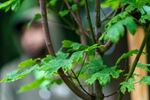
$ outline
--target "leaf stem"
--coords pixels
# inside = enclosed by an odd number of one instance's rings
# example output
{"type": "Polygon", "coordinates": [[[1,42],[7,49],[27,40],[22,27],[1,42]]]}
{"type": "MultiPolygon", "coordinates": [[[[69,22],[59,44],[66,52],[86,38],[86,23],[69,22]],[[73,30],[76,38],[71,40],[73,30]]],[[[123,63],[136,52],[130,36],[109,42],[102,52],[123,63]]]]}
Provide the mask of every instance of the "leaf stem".
{"type": "MultiPolygon", "coordinates": [[[[74,76],[80,87],[84,92],[90,96],[93,96],[87,92],[81,84],[77,76],[73,70],[71,70],[74,76]]],[[[93,97],[94,99],[94,96],[93,97]]]]}

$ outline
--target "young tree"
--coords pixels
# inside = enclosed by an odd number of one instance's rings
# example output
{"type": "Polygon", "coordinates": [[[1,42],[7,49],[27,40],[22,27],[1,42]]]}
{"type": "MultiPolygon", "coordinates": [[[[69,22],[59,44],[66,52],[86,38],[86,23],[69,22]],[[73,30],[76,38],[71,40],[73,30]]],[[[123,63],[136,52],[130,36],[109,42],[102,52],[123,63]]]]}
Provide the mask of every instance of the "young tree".
{"type": "MultiPolygon", "coordinates": [[[[139,77],[134,72],[137,65],[144,70],[149,71],[148,66],[150,64],[141,64],[139,61],[140,55],[145,54],[143,51],[148,39],[150,30],[150,23],[149,25],[150,17],[150,0],[105,0],[104,2],[100,2],[100,0],[61,0],[63,1],[55,0],[39,0],[39,3],[41,11],[42,24],[45,36],[46,43],[49,54],[45,58],[37,59],[30,59],[20,63],[19,65],[19,69],[12,74],[8,74],[6,77],[1,80],[1,82],[11,82],[25,77],[29,74],[35,70],[38,71],[44,71],[44,76],[43,74],[42,81],[48,80],[52,83],[58,82],[57,81],[56,77],[60,76],[63,81],[76,95],[85,100],[103,100],[106,96],[101,90],[114,79],[119,79],[122,75],[123,79],[119,86],[117,91],[109,95],[110,96],[118,92],[118,100],[122,100],[122,99],[125,94],[134,90],[135,77],[139,77]],[[123,53],[121,57],[120,56],[113,66],[109,66],[104,62],[103,57],[105,52],[111,48],[113,44],[117,44],[122,37],[124,38],[124,34],[130,34],[134,35],[138,26],[142,26],[145,32],[143,42],[138,50],[132,50],[126,53],[123,53]],[[47,11],[50,8],[60,16],[63,21],[67,23],[66,26],[80,36],[80,43],[75,42],[68,40],[64,40],[62,43],[62,48],[56,53],[53,48],[51,37],[48,26],[47,11]],[[124,60],[128,59],[131,55],[137,55],[130,67],[129,71],[126,71],[121,68],[120,63],[124,60]],[[111,13],[102,18],[102,7],[111,7],[112,9],[111,13]],[[94,21],[92,19],[90,12],[91,7],[90,3],[94,3],[93,4],[95,10],[94,21]],[[84,16],[81,16],[81,12],[85,11],[86,13],[85,15],[87,19],[86,23],[88,27],[85,26],[82,21],[84,16]],[[90,89],[89,90],[81,84],[86,84],[90,89]],[[72,17],[67,18],[69,13],[72,17]],[[102,27],[105,27],[103,32],[102,27]],[[60,5],[66,5],[61,7],[60,5]]],[[[0,5],[0,9],[9,10],[9,9],[16,10],[18,9],[23,0],[10,0],[5,2],[0,5]]],[[[40,86],[42,82],[39,82],[39,80],[36,80],[32,83],[30,83],[30,89],[26,86],[21,87],[20,91],[24,91],[32,89],[32,87],[36,82],[40,86]]],[[[150,84],[150,76],[143,76],[139,82],[140,83],[150,84]]]]}

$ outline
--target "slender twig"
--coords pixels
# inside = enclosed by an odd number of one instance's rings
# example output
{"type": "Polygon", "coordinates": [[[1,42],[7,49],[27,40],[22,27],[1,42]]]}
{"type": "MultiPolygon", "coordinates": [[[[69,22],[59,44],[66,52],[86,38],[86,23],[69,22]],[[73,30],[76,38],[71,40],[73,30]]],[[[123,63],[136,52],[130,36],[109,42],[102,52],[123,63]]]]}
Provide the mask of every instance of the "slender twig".
{"type": "Polygon", "coordinates": [[[77,77],[79,77],[84,65],[86,60],[87,55],[85,54],[84,58],[83,59],[83,63],[82,61],[81,67],[77,75],[77,77]]]}
{"type": "Polygon", "coordinates": [[[71,14],[78,25],[79,27],[86,36],[89,37],[89,35],[87,31],[86,31],[81,23],[81,22],[76,15],[71,9],[71,7],[68,2],[68,0],[64,0],[65,3],[69,10],[70,10],[71,14]]]}
{"type": "MultiPolygon", "coordinates": [[[[84,30],[80,28],[79,29],[80,34],[79,32],[81,44],[87,45],[87,38],[85,34],[83,34],[84,32],[84,30]]],[[[78,4],[78,6],[79,6],[77,12],[76,10],[76,15],[79,21],[81,26],[83,26],[82,19],[80,13],[81,11],[79,10],[81,10],[79,5],[80,5],[81,4],[79,4],[80,0],[74,0],[74,2],[78,4]]]]}
{"type": "Polygon", "coordinates": [[[42,24],[44,31],[45,35],[44,33],[45,37],[45,40],[48,51],[51,55],[55,56],[55,51],[54,51],[50,36],[50,33],[48,23],[47,15],[45,3],[45,0],[39,0],[40,6],[42,17],[42,24]]]}
{"type": "Polygon", "coordinates": [[[70,71],[73,73],[73,74],[80,87],[82,90],[90,96],[93,96],[87,92],[81,84],[77,76],[73,70],[70,71]]]}
{"type": "Polygon", "coordinates": [[[91,18],[90,14],[89,5],[87,0],[85,0],[85,3],[86,15],[89,26],[91,32],[92,38],[94,43],[96,43],[95,35],[93,29],[91,18]]]}
{"type": "MultiPolygon", "coordinates": [[[[46,6],[46,0],[39,0],[40,6],[42,17],[42,24],[44,31],[45,35],[45,39],[48,50],[48,51],[51,55],[55,56],[55,52],[52,45],[50,33],[48,25],[47,15],[46,6]]],[[[62,79],[66,84],[75,94],[83,99],[87,100],[91,100],[91,96],[90,96],[86,94],[81,90],[70,80],[69,80],[67,76],[62,69],[61,67],[58,71],[58,73],[62,79]]]]}
{"type": "MultiPolygon", "coordinates": [[[[138,62],[140,58],[145,46],[147,42],[150,30],[150,24],[147,29],[145,27],[145,35],[139,50],[138,54],[136,56],[134,61],[128,74],[125,80],[126,81],[128,81],[132,76],[134,72],[138,62]]],[[[123,95],[119,90],[119,93],[118,100],[122,100],[123,96],[123,95]]]]}
{"type": "Polygon", "coordinates": [[[95,14],[96,12],[95,19],[95,28],[96,34],[99,34],[100,26],[101,28],[101,23],[100,10],[100,0],[95,0],[95,6],[96,4],[95,9],[95,14]]]}
{"type": "Polygon", "coordinates": [[[109,19],[111,17],[109,16],[114,16],[114,14],[115,14],[117,10],[116,11],[114,10],[112,11],[106,15],[107,16],[102,19],[101,18],[101,22],[103,22],[109,19]]]}
{"type": "Polygon", "coordinates": [[[112,43],[109,39],[103,46],[104,47],[100,48],[100,52],[103,53],[104,53],[109,49],[112,47],[112,43]]]}

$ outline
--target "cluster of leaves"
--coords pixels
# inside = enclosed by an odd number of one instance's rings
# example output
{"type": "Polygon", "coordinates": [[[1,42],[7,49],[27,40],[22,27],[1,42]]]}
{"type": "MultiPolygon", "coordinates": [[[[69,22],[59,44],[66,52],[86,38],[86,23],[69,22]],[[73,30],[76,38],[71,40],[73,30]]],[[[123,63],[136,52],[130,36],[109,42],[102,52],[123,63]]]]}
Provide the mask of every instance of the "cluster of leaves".
{"type": "Polygon", "coordinates": [[[24,0],[9,0],[1,4],[0,5],[0,9],[4,9],[6,12],[11,9],[11,10],[15,10],[15,11],[19,9],[20,6],[23,1],[24,0]]]}
{"type": "MultiPolygon", "coordinates": [[[[86,76],[86,83],[92,85],[97,79],[101,85],[104,86],[108,84],[111,80],[112,79],[117,79],[120,75],[123,72],[117,66],[117,64],[114,66],[108,66],[105,64],[100,56],[95,55],[94,50],[100,47],[97,45],[88,46],[82,45],[78,43],[66,40],[64,41],[63,42],[63,49],[64,47],[67,51],[67,53],[64,52],[63,53],[61,49],[56,55],[56,57],[49,55],[45,56],[47,57],[41,59],[39,58],[32,60],[34,59],[29,59],[20,63],[18,66],[19,69],[7,75],[5,78],[0,81],[3,82],[12,82],[21,79],[25,77],[31,73],[36,71],[37,72],[43,72],[39,74],[41,74],[41,77],[36,79],[36,80],[31,83],[24,86],[19,90],[19,92],[28,91],[26,90],[34,89],[41,86],[45,81],[48,81],[49,84],[56,83],[59,78],[58,77],[57,71],[61,68],[66,72],[70,72],[73,68],[82,63],[84,59],[83,59],[85,55],[89,57],[88,58],[85,62],[83,66],[83,68],[81,72],[82,75],[80,76],[86,76]]],[[[117,63],[121,62],[120,61],[129,57],[138,52],[138,50],[134,50],[127,53],[126,53],[118,59],[117,63]]]]}
{"type": "MultiPolygon", "coordinates": [[[[50,85],[48,84],[58,83],[59,78],[58,77],[58,73],[57,73],[60,68],[62,69],[71,76],[72,76],[71,71],[79,65],[81,64],[83,68],[77,70],[77,72],[80,76],[84,76],[87,84],[93,85],[93,84],[97,79],[102,87],[103,86],[104,86],[111,82],[112,79],[118,79],[123,71],[121,70],[120,70],[119,66],[120,62],[139,52],[138,50],[132,50],[128,52],[123,54],[116,62],[114,66],[109,66],[105,64],[101,56],[96,54],[96,49],[101,49],[103,45],[96,44],[96,43],[91,46],[83,45],[79,43],[73,42],[68,40],[64,40],[66,41],[63,41],[62,49],[61,50],[57,52],[56,56],[47,55],[45,58],[30,59],[23,62],[22,62],[18,65],[19,69],[9,74],[3,79],[2,78],[1,82],[12,82],[23,78],[27,76],[31,73],[34,72],[39,72],[41,76],[31,83],[24,86],[19,90],[19,92],[28,91],[26,90],[34,89],[39,87],[43,84],[50,85]],[[86,59],[82,59],[86,57],[86,59]]],[[[120,12],[109,21],[106,25],[104,34],[101,38],[100,36],[100,40],[108,41],[109,40],[114,43],[118,43],[118,42],[122,36],[123,37],[126,31],[127,30],[128,30],[130,34],[134,35],[136,31],[138,22],[141,24],[146,24],[148,20],[149,22],[150,20],[150,5],[149,7],[150,1],[148,0],[121,0],[123,1],[117,0],[107,0],[100,4],[104,7],[109,7],[111,6],[115,11],[117,8],[117,12],[120,7],[122,8],[122,12],[120,12]],[[133,16],[133,12],[137,12],[141,15],[139,19],[133,16]]],[[[72,0],[68,0],[68,2],[71,6],[71,10],[65,7],[62,8],[64,9],[59,10],[58,14],[62,17],[63,17],[70,13],[70,11],[74,11],[73,12],[77,11],[79,7],[81,7],[85,4],[85,0],[80,0],[82,1],[78,4],[73,2],[75,1],[72,0]]],[[[134,88],[134,84],[135,80],[134,77],[132,77],[126,81],[122,82],[120,85],[120,90],[124,95],[126,91],[130,92],[135,89],[134,88]]],[[[8,11],[9,9],[16,10],[20,5],[22,1],[23,0],[10,0],[0,5],[0,9],[5,9],[5,11],[8,11]]],[[[148,85],[150,84],[150,76],[145,76],[138,82],[140,83],[144,83],[148,85]]],[[[149,64],[144,64],[138,63],[137,65],[138,67],[143,69],[144,70],[149,71],[149,64]]],[[[50,0],[48,4],[55,8],[56,4],[57,6],[58,0],[50,0]]],[[[40,14],[37,14],[33,20],[36,20],[42,17],[40,14]]]]}
{"type": "Polygon", "coordinates": [[[21,79],[25,77],[31,73],[36,71],[41,72],[42,72],[42,76],[33,82],[29,84],[22,87],[20,91],[25,91],[39,87],[42,83],[46,81],[51,81],[48,83],[55,83],[55,77],[57,80],[57,72],[61,67],[65,72],[69,72],[74,67],[78,64],[79,64],[83,61],[83,57],[86,53],[90,53],[93,50],[99,46],[87,46],[81,45],[81,44],[66,40],[67,41],[63,41],[63,48],[66,48],[69,53],[65,53],[60,50],[56,55],[55,57],[50,55],[46,56],[46,57],[41,59],[39,58],[32,60],[34,59],[31,59],[21,62],[18,66],[19,69],[10,73],[11,74],[5,75],[7,76],[0,81],[3,82],[12,82],[21,79]]]}
{"type": "Polygon", "coordinates": [[[150,17],[149,13],[150,5],[149,7],[150,2],[147,0],[121,0],[123,1],[118,0],[116,1],[112,0],[108,0],[105,2],[101,4],[106,6],[103,7],[107,6],[105,7],[110,7],[110,6],[115,9],[119,9],[120,6],[125,6],[124,10],[122,10],[124,11],[118,14],[109,21],[106,26],[106,32],[105,30],[106,35],[104,37],[103,35],[105,41],[106,40],[110,40],[114,43],[116,43],[121,39],[119,38],[123,37],[126,29],[133,35],[135,34],[137,27],[137,22],[138,24],[137,20],[138,21],[142,24],[145,24],[148,20],[149,22],[150,17]],[[132,14],[134,12],[139,12],[141,16],[140,15],[140,19],[136,19],[132,14]]]}

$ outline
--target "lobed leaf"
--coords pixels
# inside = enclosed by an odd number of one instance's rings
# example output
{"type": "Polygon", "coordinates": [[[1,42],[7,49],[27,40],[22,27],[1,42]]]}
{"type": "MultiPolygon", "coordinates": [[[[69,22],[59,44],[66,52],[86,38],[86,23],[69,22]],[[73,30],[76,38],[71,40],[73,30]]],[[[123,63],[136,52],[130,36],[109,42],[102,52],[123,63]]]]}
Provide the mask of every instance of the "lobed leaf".
{"type": "Polygon", "coordinates": [[[22,70],[22,69],[17,70],[10,73],[6,75],[7,76],[3,78],[0,82],[12,82],[23,78],[27,76],[28,75],[38,67],[38,65],[35,65],[27,69],[22,70]]]}
{"type": "Polygon", "coordinates": [[[146,76],[142,77],[142,79],[140,81],[140,83],[145,83],[146,85],[150,85],[150,76],[146,76]]]}
{"type": "Polygon", "coordinates": [[[123,94],[125,94],[126,91],[130,92],[134,90],[135,89],[134,85],[134,81],[135,81],[134,77],[131,77],[129,80],[124,82],[120,83],[121,88],[120,89],[123,94]]]}
{"type": "Polygon", "coordinates": [[[69,49],[70,50],[76,51],[80,50],[84,50],[87,46],[83,45],[79,43],[73,42],[68,40],[64,40],[62,43],[62,47],[65,48],[69,49]]]}
{"type": "Polygon", "coordinates": [[[26,92],[27,91],[35,89],[39,87],[41,87],[39,86],[43,83],[44,79],[45,78],[41,78],[41,79],[36,80],[26,85],[22,86],[21,87],[18,91],[18,93],[26,92]]]}
{"type": "Polygon", "coordinates": [[[32,59],[27,59],[29,60],[26,60],[22,62],[17,66],[20,68],[24,68],[31,67],[35,64],[37,63],[32,59]]]}
{"type": "Polygon", "coordinates": [[[139,62],[137,63],[137,67],[149,72],[150,72],[150,68],[149,70],[150,64],[143,64],[139,62]]]}
{"type": "Polygon", "coordinates": [[[117,59],[119,60],[117,60],[115,65],[118,66],[120,62],[124,59],[126,59],[131,56],[138,53],[138,50],[132,50],[128,52],[121,55],[122,56],[117,59]]]}
{"type": "Polygon", "coordinates": [[[10,0],[5,2],[1,4],[0,5],[0,9],[6,9],[9,5],[10,7],[12,3],[13,4],[15,0],[10,0]]]}
{"type": "Polygon", "coordinates": [[[108,67],[101,70],[102,71],[97,72],[90,77],[90,78],[86,80],[87,83],[91,85],[92,84],[97,80],[98,80],[101,85],[104,86],[109,83],[112,78],[118,78],[120,74],[122,71],[117,69],[115,68],[117,67],[109,67],[111,68],[108,67]]]}

